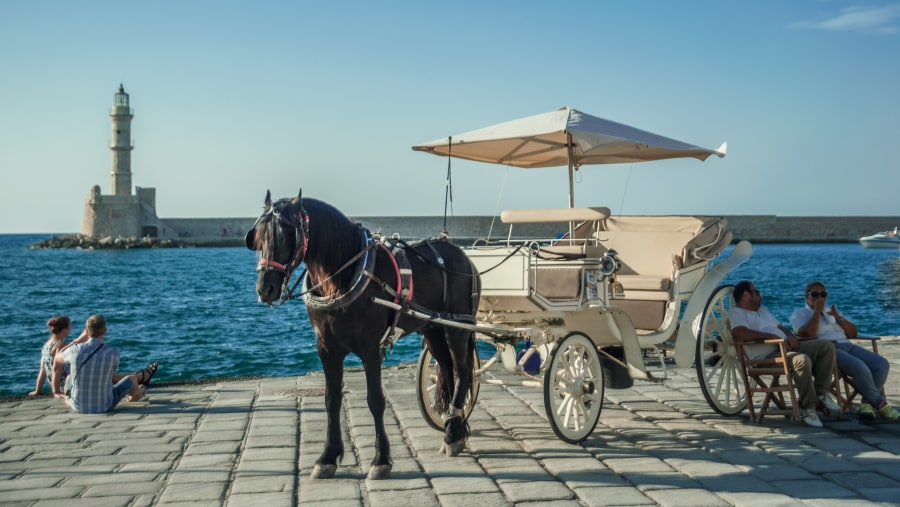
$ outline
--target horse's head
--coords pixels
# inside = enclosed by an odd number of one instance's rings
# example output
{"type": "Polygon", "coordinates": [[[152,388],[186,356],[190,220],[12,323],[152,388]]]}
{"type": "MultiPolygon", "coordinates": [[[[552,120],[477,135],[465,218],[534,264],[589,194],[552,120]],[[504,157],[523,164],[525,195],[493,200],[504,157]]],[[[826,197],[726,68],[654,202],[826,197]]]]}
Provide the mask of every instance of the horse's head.
{"type": "Polygon", "coordinates": [[[303,262],[308,246],[309,220],[303,206],[302,191],[293,199],[284,198],[272,203],[271,192],[267,191],[263,213],[246,235],[245,242],[248,248],[259,252],[259,260],[257,266],[258,277],[256,286],[259,300],[270,305],[280,298],[285,299],[284,295],[293,272],[303,262]]]}

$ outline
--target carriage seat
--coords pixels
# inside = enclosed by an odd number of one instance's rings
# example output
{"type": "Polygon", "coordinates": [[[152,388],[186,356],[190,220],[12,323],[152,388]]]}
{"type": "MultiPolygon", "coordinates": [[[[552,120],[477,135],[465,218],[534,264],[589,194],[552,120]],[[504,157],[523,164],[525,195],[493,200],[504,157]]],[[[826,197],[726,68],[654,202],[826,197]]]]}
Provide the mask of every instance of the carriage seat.
{"type": "Polygon", "coordinates": [[[654,332],[664,325],[669,303],[679,296],[693,291],[695,282],[684,280],[698,278],[686,274],[702,269],[707,261],[713,258],[730,244],[732,236],[726,229],[727,221],[720,217],[670,216],[620,216],[608,218],[597,224],[583,224],[575,229],[575,238],[594,236],[602,248],[615,250],[622,264],[621,268],[617,273],[617,280],[624,288],[624,298],[617,298],[609,304],[622,308],[631,318],[638,333],[654,332]],[[676,288],[676,278],[679,282],[676,288]]]}
{"type": "MultiPolygon", "coordinates": [[[[665,300],[670,298],[677,271],[702,263],[714,257],[731,242],[731,234],[725,230],[728,221],[719,217],[667,216],[623,216],[605,219],[601,229],[593,232],[602,248],[616,250],[623,265],[616,276],[625,289],[627,298],[631,298],[627,291],[639,291],[634,296],[638,299],[665,300]]],[[[578,228],[576,237],[586,234],[578,228]]]]}

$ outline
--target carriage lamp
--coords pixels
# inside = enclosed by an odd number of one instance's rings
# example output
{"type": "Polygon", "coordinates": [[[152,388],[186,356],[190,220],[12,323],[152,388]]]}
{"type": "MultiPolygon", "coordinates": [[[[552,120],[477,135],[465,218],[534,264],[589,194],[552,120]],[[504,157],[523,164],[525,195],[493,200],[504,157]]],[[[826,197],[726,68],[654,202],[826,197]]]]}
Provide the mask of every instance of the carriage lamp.
{"type": "Polygon", "coordinates": [[[621,269],[622,265],[616,250],[610,249],[603,256],[600,260],[600,272],[607,277],[610,297],[615,298],[624,298],[624,289],[621,283],[617,281],[616,273],[621,269]]]}
{"type": "Polygon", "coordinates": [[[600,269],[601,273],[607,276],[612,275],[622,268],[622,264],[618,257],[617,250],[609,249],[611,250],[606,251],[600,261],[600,269]]]}

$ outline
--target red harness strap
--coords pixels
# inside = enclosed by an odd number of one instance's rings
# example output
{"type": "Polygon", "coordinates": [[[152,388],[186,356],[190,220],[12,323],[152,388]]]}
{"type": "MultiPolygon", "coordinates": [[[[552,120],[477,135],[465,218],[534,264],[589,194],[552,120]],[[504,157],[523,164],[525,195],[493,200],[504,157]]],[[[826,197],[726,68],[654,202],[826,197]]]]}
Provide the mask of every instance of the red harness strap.
{"type": "MultiPolygon", "coordinates": [[[[401,297],[408,301],[412,299],[413,295],[413,285],[412,272],[407,262],[404,262],[405,266],[402,269],[399,264],[395,253],[390,250],[382,241],[377,244],[387,253],[393,266],[396,277],[396,294],[394,300],[395,305],[401,303],[401,297]]],[[[394,249],[395,252],[402,253],[401,249],[394,249]]]]}
{"type": "Polygon", "coordinates": [[[286,270],[286,265],[277,262],[273,260],[267,259],[260,259],[258,264],[257,271],[265,270],[269,270],[270,268],[274,268],[283,272],[287,271],[286,270]]]}

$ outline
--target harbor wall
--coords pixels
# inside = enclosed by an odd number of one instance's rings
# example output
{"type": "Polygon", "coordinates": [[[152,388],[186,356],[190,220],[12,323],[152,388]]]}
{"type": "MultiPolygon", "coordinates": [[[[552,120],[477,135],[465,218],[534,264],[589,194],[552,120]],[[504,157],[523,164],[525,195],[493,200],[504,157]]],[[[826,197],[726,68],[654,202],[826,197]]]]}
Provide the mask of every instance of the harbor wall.
{"type": "MultiPolygon", "coordinates": [[[[766,215],[724,215],[735,240],[748,240],[755,243],[854,243],[861,237],[900,225],[900,216],[863,217],[801,217],[766,215]]],[[[405,239],[436,237],[446,228],[454,242],[465,245],[479,238],[496,240],[505,239],[509,233],[509,226],[501,223],[498,217],[484,216],[461,216],[444,218],[439,216],[360,216],[351,218],[371,230],[387,236],[395,235],[405,239]]],[[[165,234],[161,229],[160,237],[175,237],[187,244],[199,246],[242,246],[245,232],[255,223],[255,218],[178,218],[174,219],[160,219],[161,225],[166,228],[165,234]]],[[[515,225],[512,238],[552,238],[568,229],[565,223],[515,225]]]]}
{"type": "Polygon", "coordinates": [[[730,228],[736,241],[744,239],[757,243],[788,243],[857,242],[860,237],[871,235],[900,225],[900,216],[865,217],[861,216],[817,217],[781,217],[773,215],[736,215],[727,217],[730,228]]]}
{"type": "Polygon", "coordinates": [[[244,234],[254,225],[256,218],[170,218],[166,219],[159,219],[159,238],[170,238],[184,244],[195,246],[244,246],[244,234]]]}

